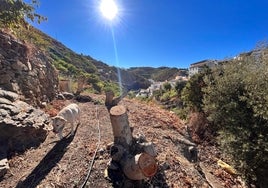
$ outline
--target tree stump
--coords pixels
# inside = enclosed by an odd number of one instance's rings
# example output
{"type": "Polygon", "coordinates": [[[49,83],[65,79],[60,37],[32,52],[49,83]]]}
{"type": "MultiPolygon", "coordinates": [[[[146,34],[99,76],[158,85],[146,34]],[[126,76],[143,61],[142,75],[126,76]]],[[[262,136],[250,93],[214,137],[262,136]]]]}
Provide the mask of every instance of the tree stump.
{"type": "Polygon", "coordinates": [[[109,110],[113,133],[114,139],[114,144],[111,148],[111,153],[112,161],[118,163],[121,170],[125,175],[125,176],[131,180],[140,180],[154,176],[157,170],[157,164],[155,158],[157,156],[152,143],[147,143],[145,140],[147,139],[141,139],[133,137],[132,133],[133,129],[129,125],[128,117],[126,109],[123,105],[117,105],[122,97],[119,97],[113,100],[114,94],[111,92],[106,92],[106,100],[105,104],[108,110],[109,110]]]}
{"type": "Polygon", "coordinates": [[[115,106],[111,108],[110,113],[110,119],[111,121],[114,138],[114,144],[122,145],[128,149],[128,148],[132,143],[132,135],[128,120],[128,118],[125,107],[123,106],[115,106]]]}

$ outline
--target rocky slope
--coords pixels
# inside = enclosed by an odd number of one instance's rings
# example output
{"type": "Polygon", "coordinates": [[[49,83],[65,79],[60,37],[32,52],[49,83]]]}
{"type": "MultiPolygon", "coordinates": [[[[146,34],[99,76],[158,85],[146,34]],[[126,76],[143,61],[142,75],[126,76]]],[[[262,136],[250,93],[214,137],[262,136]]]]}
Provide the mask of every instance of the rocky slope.
{"type": "Polygon", "coordinates": [[[58,83],[58,78],[56,70],[49,61],[43,52],[37,48],[27,43],[21,41],[6,32],[0,31],[0,87],[5,90],[12,91],[20,95],[24,100],[31,104],[35,105],[39,105],[43,102],[47,102],[52,100],[55,96],[57,91],[58,83]]]}

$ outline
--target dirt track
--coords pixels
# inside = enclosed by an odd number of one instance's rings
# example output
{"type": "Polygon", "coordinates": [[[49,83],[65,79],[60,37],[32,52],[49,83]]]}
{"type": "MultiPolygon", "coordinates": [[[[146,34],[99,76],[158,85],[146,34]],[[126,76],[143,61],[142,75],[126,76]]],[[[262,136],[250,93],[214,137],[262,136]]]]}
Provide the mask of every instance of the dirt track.
{"type": "MultiPolygon", "coordinates": [[[[104,96],[93,95],[92,98],[102,102],[102,104],[96,105],[92,103],[78,103],[83,113],[81,123],[78,127],[74,137],[66,137],[60,141],[57,136],[50,132],[45,142],[37,148],[29,150],[22,155],[18,155],[10,159],[10,172],[0,181],[0,187],[74,187],[80,187],[84,181],[89,169],[93,156],[98,144],[99,133],[98,132],[98,124],[100,128],[101,139],[100,144],[88,182],[86,187],[122,187],[120,181],[125,178],[120,176],[114,178],[112,182],[109,178],[105,177],[105,170],[110,159],[109,152],[106,147],[113,141],[112,131],[108,112],[106,108],[103,104],[104,96]]],[[[138,101],[125,99],[120,104],[127,107],[130,125],[134,127],[134,135],[141,134],[145,135],[147,140],[154,143],[158,154],[157,159],[159,166],[158,171],[154,178],[143,181],[143,187],[179,187],[177,188],[192,187],[243,187],[239,181],[218,167],[216,164],[215,156],[220,157],[217,147],[205,145],[199,146],[199,158],[201,161],[203,169],[200,169],[200,165],[191,163],[184,158],[181,154],[176,140],[184,131],[184,126],[180,119],[173,114],[154,105],[150,104],[145,104],[138,101]],[[206,170],[207,175],[203,173],[206,170]],[[212,178],[208,178],[209,174],[212,178]]],[[[65,135],[70,131],[66,130],[65,135]]],[[[66,101],[64,105],[70,102],[66,101]]]]}

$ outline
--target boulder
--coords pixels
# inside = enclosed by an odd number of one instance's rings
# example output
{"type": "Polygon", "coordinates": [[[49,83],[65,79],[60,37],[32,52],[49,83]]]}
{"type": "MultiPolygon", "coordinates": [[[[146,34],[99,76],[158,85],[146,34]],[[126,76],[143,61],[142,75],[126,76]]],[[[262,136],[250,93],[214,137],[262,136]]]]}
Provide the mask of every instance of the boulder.
{"type": "Polygon", "coordinates": [[[37,109],[26,103],[17,99],[18,100],[11,101],[10,99],[15,98],[13,97],[17,95],[14,93],[5,91],[0,89],[0,142],[2,146],[6,146],[7,148],[8,155],[13,152],[22,152],[29,148],[38,146],[46,139],[47,133],[49,129],[49,120],[50,122],[49,116],[39,109],[37,109]],[[1,95],[1,93],[5,93],[5,95],[1,95]]]}
{"type": "Polygon", "coordinates": [[[9,169],[9,166],[7,156],[7,147],[1,143],[0,144],[0,178],[6,174],[9,169]]]}
{"type": "Polygon", "coordinates": [[[93,100],[90,96],[82,95],[77,95],[76,97],[75,95],[75,100],[81,103],[84,103],[93,101],[93,100]]]}
{"type": "Polygon", "coordinates": [[[62,92],[62,96],[63,95],[65,99],[70,100],[74,98],[74,94],[69,92],[62,92]]]}

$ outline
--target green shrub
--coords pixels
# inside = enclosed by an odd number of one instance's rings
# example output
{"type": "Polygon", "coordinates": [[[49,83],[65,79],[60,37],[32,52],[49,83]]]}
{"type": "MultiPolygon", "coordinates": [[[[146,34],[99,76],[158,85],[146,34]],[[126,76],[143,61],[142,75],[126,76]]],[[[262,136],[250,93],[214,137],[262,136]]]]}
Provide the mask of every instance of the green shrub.
{"type": "Polygon", "coordinates": [[[103,89],[105,92],[110,91],[114,91],[112,92],[116,95],[114,96],[119,96],[120,94],[120,88],[118,84],[111,82],[105,82],[104,85],[103,89]]]}
{"type": "Polygon", "coordinates": [[[168,91],[171,90],[172,87],[170,83],[167,82],[163,84],[164,90],[168,91]]]}
{"type": "Polygon", "coordinates": [[[172,111],[180,118],[184,120],[186,120],[188,116],[189,110],[186,108],[174,108],[170,110],[172,111]]]}
{"type": "Polygon", "coordinates": [[[203,104],[202,99],[203,101],[203,97],[202,86],[203,88],[205,84],[204,83],[203,78],[205,75],[205,73],[199,73],[192,76],[183,89],[181,93],[181,98],[184,103],[184,105],[188,107],[190,111],[202,111],[202,106],[203,104]]]}
{"type": "Polygon", "coordinates": [[[136,93],[133,91],[129,91],[128,94],[128,98],[132,99],[136,97],[136,93]]]}
{"type": "Polygon", "coordinates": [[[268,69],[268,61],[256,61],[255,57],[247,58],[247,61],[236,61],[225,64],[212,74],[212,76],[207,76],[204,80],[207,87],[203,88],[204,95],[204,110],[213,126],[211,128],[219,133],[218,139],[224,151],[232,156],[233,161],[236,167],[249,183],[254,183],[261,187],[268,184],[267,179],[268,175],[268,118],[267,114],[268,106],[268,79],[267,75],[268,69]]]}
{"type": "Polygon", "coordinates": [[[169,90],[165,90],[162,95],[161,97],[160,95],[160,101],[168,101],[177,96],[177,92],[173,89],[169,90]]]}
{"type": "Polygon", "coordinates": [[[181,93],[185,86],[186,86],[187,82],[185,81],[179,81],[177,82],[176,83],[175,88],[178,94],[178,96],[181,96],[181,93]]]}

